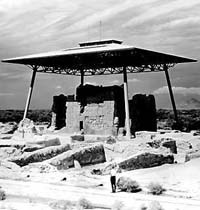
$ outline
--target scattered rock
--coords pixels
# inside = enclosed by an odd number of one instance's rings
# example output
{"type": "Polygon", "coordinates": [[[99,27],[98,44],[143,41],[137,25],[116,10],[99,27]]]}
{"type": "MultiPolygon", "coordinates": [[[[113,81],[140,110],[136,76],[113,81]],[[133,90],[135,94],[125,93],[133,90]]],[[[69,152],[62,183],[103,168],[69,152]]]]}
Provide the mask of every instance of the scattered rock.
{"type": "Polygon", "coordinates": [[[102,171],[99,169],[93,169],[91,172],[91,174],[96,175],[102,175],[102,171]]]}
{"type": "Polygon", "coordinates": [[[35,137],[34,141],[27,141],[27,145],[37,145],[35,144],[42,146],[40,147],[45,147],[56,146],[61,145],[60,140],[58,137],[46,136],[38,136],[36,137],[35,137]]]}
{"type": "Polygon", "coordinates": [[[6,194],[4,190],[0,188],[0,200],[5,200],[6,198],[6,194]]]}
{"type": "Polygon", "coordinates": [[[68,179],[65,177],[60,180],[62,181],[66,181],[68,179]]]}
{"type": "Polygon", "coordinates": [[[30,164],[28,163],[40,162],[49,159],[58,155],[71,149],[69,144],[65,144],[67,145],[54,146],[42,149],[32,152],[24,154],[18,157],[9,159],[9,161],[13,162],[20,166],[24,166],[30,164]]]}
{"type": "Polygon", "coordinates": [[[45,146],[34,144],[36,145],[32,144],[34,145],[28,145],[23,148],[23,152],[32,152],[37,150],[45,148],[43,147],[45,146]]]}
{"type": "Polygon", "coordinates": [[[122,127],[120,127],[118,131],[118,135],[119,137],[124,136],[125,136],[126,130],[122,127]]]}
{"type": "Polygon", "coordinates": [[[107,136],[106,143],[109,144],[115,144],[116,143],[116,139],[111,136],[109,136],[108,138],[107,136]]]}
{"type": "Polygon", "coordinates": [[[93,145],[93,146],[82,148],[75,150],[71,150],[64,153],[55,157],[50,160],[49,161],[50,164],[57,167],[58,170],[65,169],[67,169],[71,167],[74,167],[74,160],[77,160],[80,164],[82,166],[93,164],[102,163],[106,161],[104,149],[103,145],[93,145]]]}
{"type": "Polygon", "coordinates": [[[1,130],[1,134],[13,134],[16,129],[17,131],[18,125],[17,127],[17,123],[13,122],[9,122],[1,125],[1,129],[0,130],[1,130]]]}
{"type": "Polygon", "coordinates": [[[72,141],[84,141],[84,135],[74,135],[72,136],[71,137],[72,141]]]}
{"type": "Polygon", "coordinates": [[[161,147],[165,147],[170,149],[170,153],[171,152],[175,154],[177,154],[177,150],[176,141],[174,139],[168,138],[163,138],[159,139],[156,139],[152,141],[147,142],[147,144],[151,146],[152,148],[156,148],[157,149],[161,147]]]}
{"type": "Polygon", "coordinates": [[[193,130],[195,131],[191,131],[191,134],[194,136],[200,136],[200,130],[193,130]]]}
{"type": "Polygon", "coordinates": [[[76,160],[74,160],[74,167],[77,169],[81,169],[81,167],[80,163],[76,160]]]}
{"type": "Polygon", "coordinates": [[[184,140],[178,140],[176,141],[177,151],[179,153],[183,153],[184,151],[184,153],[190,150],[191,150],[192,146],[193,145],[189,142],[184,140]]]}
{"type": "MultiPolygon", "coordinates": [[[[55,167],[47,163],[43,162],[41,163],[32,163],[28,165],[23,167],[22,170],[26,172],[29,172],[34,173],[32,172],[39,173],[46,173],[55,172],[58,170],[55,167]]],[[[30,176],[28,173],[27,178],[31,177],[30,176]]]]}
{"type": "Polygon", "coordinates": [[[162,146],[170,149],[170,150],[173,154],[177,154],[177,152],[176,141],[174,140],[170,140],[162,142],[162,146]]]}
{"type": "Polygon", "coordinates": [[[14,147],[10,146],[7,147],[7,146],[3,147],[0,147],[0,157],[1,159],[5,159],[8,158],[22,155],[23,151],[22,153],[21,149],[18,149],[14,147]]]}
{"type": "Polygon", "coordinates": [[[193,159],[198,158],[200,157],[200,151],[194,151],[196,152],[191,152],[186,154],[185,158],[185,162],[187,162],[193,159]]]}
{"type": "Polygon", "coordinates": [[[36,134],[37,132],[36,127],[35,129],[34,123],[33,121],[27,118],[26,118],[22,120],[21,120],[18,126],[18,130],[17,128],[16,133],[21,133],[22,135],[29,134],[36,134]]]}
{"type": "Polygon", "coordinates": [[[158,140],[154,140],[146,143],[153,148],[157,148],[156,149],[160,147],[161,145],[162,140],[160,139],[158,140]]]}

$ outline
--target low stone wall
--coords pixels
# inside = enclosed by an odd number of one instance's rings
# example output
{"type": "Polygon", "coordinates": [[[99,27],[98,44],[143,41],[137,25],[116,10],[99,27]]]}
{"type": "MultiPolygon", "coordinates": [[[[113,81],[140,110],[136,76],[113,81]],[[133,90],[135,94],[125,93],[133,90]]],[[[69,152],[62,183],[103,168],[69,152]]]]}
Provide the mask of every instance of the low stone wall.
{"type": "Polygon", "coordinates": [[[185,162],[187,162],[193,159],[200,158],[200,151],[196,151],[188,153],[187,153],[185,157],[185,162]]]}
{"type": "Polygon", "coordinates": [[[71,150],[64,153],[55,157],[48,161],[51,165],[56,166],[58,170],[67,169],[71,167],[74,167],[74,162],[75,160],[78,161],[81,166],[83,166],[93,164],[102,163],[106,161],[106,159],[103,145],[96,145],[88,147],[87,147],[75,150],[76,151],[71,150]]]}
{"type": "Polygon", "coordinates": [[[119,167],[124,170],[131,170],[143,168],[148,168],[162,165],[167,163],[170,164],[174,163],[174,156],[172,155],[167,155],[151,153],[145,152],[147,153],[143,153],[137,154],[119,163],[119,167]]]}
{"type": "MultiPolygon", "coordinates": [[[[140,153],[132,156],[121,161],[117,163],[118,165],[118,169],[119,171],[123,170],[127,171],[132,170],[144,168],[148,168],[158,166],[165,164],[170,164],[174,163],[174,156],[172,155],[167,155],[152,153],[146,152],[144,153],[140,153]]],[[[109,174],[113,164],[111,163],[102,170],[102,174],[109,174]]]]}
{"type": "Polygon", "coordinates": [[[30,164],[28,163],[40,162],[49,159],[58,155],[71,149],[69,144],[65,144],[67,145],[54,146],[42,149],[32,152],[23,154],[23,155],[13,158],[9,159],[9,161],[13,162],[20,166],[24,166],[30,164]]]}

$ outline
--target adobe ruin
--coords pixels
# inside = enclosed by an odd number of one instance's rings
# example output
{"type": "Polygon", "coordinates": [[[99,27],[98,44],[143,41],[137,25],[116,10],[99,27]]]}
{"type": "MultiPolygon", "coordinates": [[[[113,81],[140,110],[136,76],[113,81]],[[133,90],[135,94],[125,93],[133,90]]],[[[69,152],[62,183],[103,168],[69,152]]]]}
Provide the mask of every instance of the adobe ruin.
{"type": "MultiPolygon", "coordinates": [[[[63,95],[55,96],[53,98],[52,115],[52,124],[56,129],[60,129],[64,127],[66,132],[71,133],[77,133],[105,135],[124,135],[126,131],[125,128],[125,112],[124,95],[123,86],[95,86],[86,84],[78,86],[76,90],[76,97],[70,95],[66,96],[63,95]]],[[[131,128],[131,134],[134,135],[136,131],[140,131],[144,130],[149,131],[157,131],[156,112],[156,108],[155,99],[153,95],[146,95],[138,94],[133,96],[131,100],[129,100],[131,128]]]]}

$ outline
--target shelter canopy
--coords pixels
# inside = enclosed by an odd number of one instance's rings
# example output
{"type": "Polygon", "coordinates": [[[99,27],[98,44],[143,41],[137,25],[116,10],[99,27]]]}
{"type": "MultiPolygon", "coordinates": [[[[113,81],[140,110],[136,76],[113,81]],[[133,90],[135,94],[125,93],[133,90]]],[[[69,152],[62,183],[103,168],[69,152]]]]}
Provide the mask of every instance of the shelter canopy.
{"type": "Polygon", "coordinates": [[[134,47],[133,46],[123,45],[121,41],[115,40],[103,40],[105,41],[88,42],[78,44],[81,46],[74,48],[66,49],[62,50],[30,55],[8,59],[1,60],[4,62],[28,65],[32,68],[37,67],[37,72],[52,73],[71,75],[81,75],[81,71],[83,71],[85,76],[93,75],[112,74],[118,74],[123,72],[123,67],[127,67],[127,73],[147,72],[156,71],[163,71],[163,65],[170,67],[178,63],[195,62],[196,60],[191,59],[172,55],[148,50],[134,47]]]}

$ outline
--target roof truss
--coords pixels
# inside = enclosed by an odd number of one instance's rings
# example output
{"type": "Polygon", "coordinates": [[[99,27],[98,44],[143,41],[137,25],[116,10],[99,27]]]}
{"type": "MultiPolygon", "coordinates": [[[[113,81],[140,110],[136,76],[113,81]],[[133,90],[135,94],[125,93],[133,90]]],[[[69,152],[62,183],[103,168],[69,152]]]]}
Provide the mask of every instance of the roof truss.
{"type": "MultiPolygon", "coordinates": [[[[104,75],[116,74],[120,74],[123,73],[123,67],[113,67],[101,68],[97,68],[79,69],[73,68],[75,69],[58,67],[38,66],[27,66],[31,68],[31,69],[37,68],[37,72],[44,73],[52,73],[57,74],[68,75],[81,76],[81,71],[83,70],[85,76],[104,75]]],[[[164,71],[165,66],[167,66],[168,69],[174,66],[176,64],[150,64],[148,65],[144,65],[138,66],[132,67],[134,66],[126,66],[127,73],[138,73],[153,72],[164,71]]]]}

